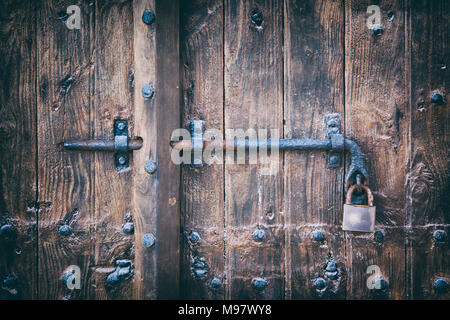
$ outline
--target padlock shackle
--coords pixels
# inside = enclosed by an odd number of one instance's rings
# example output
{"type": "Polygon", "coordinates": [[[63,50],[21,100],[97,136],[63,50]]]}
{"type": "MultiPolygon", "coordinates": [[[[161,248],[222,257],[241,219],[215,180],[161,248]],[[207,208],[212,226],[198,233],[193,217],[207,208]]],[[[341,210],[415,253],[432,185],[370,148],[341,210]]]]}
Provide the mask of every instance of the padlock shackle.
{"type": "MultiPolygon", "coordinates": [[[[360,185],[361,189],[365,191],[367,195],[368,199],[368,205],[371,207],[373,207],[374,203],[374,197],[372,192],[368,187],[364,185],[360,185]]],[[[352,185],[348,190],[346,196],[346,203],[347,205],[351,205],[352,203],[352,198],[353,192],[357,189],[358,185],[354,184],[356,185],[352,185]]]]}

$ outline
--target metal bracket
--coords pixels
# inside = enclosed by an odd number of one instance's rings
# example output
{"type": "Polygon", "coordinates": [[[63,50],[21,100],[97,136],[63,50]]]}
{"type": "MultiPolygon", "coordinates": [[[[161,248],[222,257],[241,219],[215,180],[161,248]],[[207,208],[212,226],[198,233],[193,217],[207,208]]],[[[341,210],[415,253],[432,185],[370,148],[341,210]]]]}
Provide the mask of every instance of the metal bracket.
{"type": "Polygon", "coordinates": [[[142,147],[143,142],[141,138],[129,139],[128,134],[129,129],[127,121],[118,119],[114,121],[114,140],[80,140],[65,142],[63,147],[69,150],[88,151],[101,151],[114,152],[115,165],[118,170],[124,169],[129,167],[129,151],[137,150],[142,147]]]}

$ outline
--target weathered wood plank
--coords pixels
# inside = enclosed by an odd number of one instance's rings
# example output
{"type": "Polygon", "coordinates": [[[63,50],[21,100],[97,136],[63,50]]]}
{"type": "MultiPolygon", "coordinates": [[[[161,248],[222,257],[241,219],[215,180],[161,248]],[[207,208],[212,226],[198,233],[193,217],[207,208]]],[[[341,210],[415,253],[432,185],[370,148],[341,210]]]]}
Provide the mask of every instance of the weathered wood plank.
{"type": "MultiPolygon", "coordinates": [[[[290,299],[333,298],[345,298],[345,260],[343,256],[343,235],[340,225],[342,213],[343,185],[343,168],[329,169],[327,163],[327,154],[319,152],[285,152],[285,188],[286,248],[286,298],[290,299]],[[325,275],[326,262],[336,258],[339,273],[334,280],[325,275]],[[317,289],[314,285],[317,278],[323,278],[329,287],[325,290],[317,289]],[[324,241],[313,241],[313,232],[323,231],[324,241]]],[[[284,134],[286,138],[326,138],[325,115],[333,113],[341,114],[341,133],[344,125],[344,48],[343,44],[344,30],[344,10],[343,3],[336,1],[290,1],[285,1],[284,17],[285,45],[284,84],[284,113],[285,121],[284,134]]]]}
{"type": "Polygon", "coordinates": [[[375,228],[385,233],[385,240],[379,243],[375,241],[373,234],[362,234],[346,232],[346,247],[348,271],[348,289],[347,298],[352,299],[361,299],[375,297],[398,299],[405,298],[405,251],[404,244],[405,206],[405,173],[408,160],[409,142],[409,124],[408,103],[405,90],[406,83],[405,40],[404,1],[378,1],[377,5],[380,9],[380,21],[385,30],[378,35],[373,35],[367,24],[368,18],[375,13],[367,13],[368,7],[374,3],[370,1],[355,1],[347,0],[345,4],[346,35],[345,40],[345,128],[346,136],[356,141],[366,156],[370,180],[369,187],[373,190],[377,207],[375,228]],[[381,276],[390,283],[386,294],[375,294],[366,287],[368,265],[379,265],[381,276]]]}
{"type": "Polygon", "coordinates": [[[37,47],[38,52],[37,63],[38,72],[37,81],[39,88],[37,96],[38,151],[39,225],[39,299],[85,298],[92,297],[92,274],[90,268],[94,260],[94,256],[91,225],[94,221],[93,199],[93,155],[89,153],[71,152],[64,151],[61,145],[63,141],[75,138],[88,139],[93,132],[91,120],[93,106],[91,97],[92,65],[92,45],[91,40],[93,8],[86,3],[80,4],[82,23],[81,29],[69,30],[65,23],[66,8],[74,3],[69,1],[43,1],[37,9],[38,14],[37,47]],[[81,271],[81,290],[69,291],[61,280],[65,270],[69,265],[77,265],[81,271]],[[71,232],[66,235],[62,234],[58,229],[63,226],[70,226],[71,232]]]}
{"type": "Polygon", "coordinates": [[[135,134],[144,140],[143,148],[133,154],[133,171],[134,175],[133,198],[134,204],[133,216],[135,240],[134,244],[135,256],[134,294],[133,299],[156,299],[156,269],[157,261],[156,250],[146,247],[142,240],[146,234],[151,233],[156,236],[157,202],[156,194],[157,188],[157,174],[150,174],[145,171],[145,165],[147,161],[156,161],[157,131],[156,111],[154,98],[144,99],[142,95],[142,88],[147,84],[155,84],[156,76],[155,72],[156,54],[155,23],[148,25],[143,22],[142,17],[146,9],[155,12],[155,0],[134,0],[133,4],[134,34],[134,64],[133,71],[135,134]]]}
{"type": "MultiPolygon", "coordinates": [[[[269,164],[235,164],[231,159],[227,159],[225,167],[225,222],[226,242],[225,246],[226,260],[226,298],[281,299],[284,295],[284,231],[283,202],[283,164],[278,159],[271,164],[278,166],[271,175],[265,175],[269,164]],[[262,278],[268,283],[264,290],[256,290],[252,285],[253,278],[262,278]],[[265,233],[264,241],[258,242],[253,239],[253,234],[256,229],[262,229],[265,233]]],[[[282,1],[224,1],[224,44],[225,129],[267,129],[270,136],[270,129],[277,130],[278,135],[282,136],[283,73],[282,56],[282,1]]]]}
{"type": "MultiPolygon", "coordinates": [[[[188,165],[182,167],[182,205],[181,209],[182,221],[181,243],[182,247],[181,266],[181,296],[190,299],[224,299],[224,289],[223,284],[225,279],[224,268],[224,191],[223,164],[213,164],[209,166],[205,164],[203,168],[196,169],[188,165]],[[196,240],[197,234],[201,240],[196,240]],[[207,270],[206,276],[202,273],[207,270]]],[[[191,119],[204,120],[206,129],[216,129],[223,133],[223,2],[218,0],[208,1],[191,1],[183,3],[181,9],[182,15],[181,64],[183,75],[183,124],[191,119]]]]}
{"type": "Polygon", "coordinates": [[[407,184],[408,213],[407,218],[408,235],[407,262],[410,283],[405,284],[410,299],[449,299],[450,293],[440,294],[433,289],[433,282],[440,277],[450,280],[449,234],[450,212],[449,197],[450,187],[450,164],[449,160],[450,140],[450,114],[448,108],[450,85],[449,63],[450,49],[450,25],[449,21],[450,5],[447,1],[411,1],[408,23],[410,41],[411,91],[411,151],[407,184]],[[433,240],[433,234],[438,230],[446,232],[447,237],[437,242],[433,240]],[[441,103],[437,94],[444,98],[441,103]],[[431,101],[435,93],[436,102],[431,101]]]}
{"type": "MultiPolygon", "coordinates": [[[[114,120],[120,119],[128,121],[129,132],[135,132],[134,118],[133,97],[134,91],[132,79],[133,67],[133,12],[132,1],[118,1],[97,1],[95,9],[95,88],[93,124],[95,137],[105,139],[112,139],[114,134],[114,120]]],[[[108,285],[104,285],[108,275],[102,272],[106,268],[116,268],[116,260],[123,259],[134,261],[134,238],[123,233],[122,226],[127,216],[134,211],[131,191],[133,171],[137,169],[133,167],[133,158],[130,156],[130,168],[118,171],[116,167],[112,153],[104,153],[96,152],[95,156],[94,175],[95,187],[94,191],[95,195],[94,209],[95,215],[95,247],[96,299],[130,299],[133,295],[132,275],[134,267],[132,264],[129,276],[108,285]]]]}
{"type": "Polygon", "coordinates": [[[36,18],[35,3],[28,1],[3,1],[0,5],[0,19],[1,23],[0,34],[1,41],[0,48],[0,150],[0,280],[2,284],[0,291],[0,299],[32,299],[36,297],[37,287],[36,261],[37,255],[37,243],[36,164],[36,71],[36,18]]]}
{"type": "Polygon", "coordinates": [[[180,259],[180,203],[179,199],[180,187],[180,166],[173,163],[171,159],[170,140],[173,130],[180,128],[181,111],[180,84],[179,16],[179,1],[156,0],[155,4],[156,20],[156,86],[157,92],[155,101],[157,128],[157,137],[158,189],[157,194],[158,208],[157,231],[157,242],[156,246],[158,258],[157,267],[157,286],[159,299],[174,299],[179,297],[180,259]]]}

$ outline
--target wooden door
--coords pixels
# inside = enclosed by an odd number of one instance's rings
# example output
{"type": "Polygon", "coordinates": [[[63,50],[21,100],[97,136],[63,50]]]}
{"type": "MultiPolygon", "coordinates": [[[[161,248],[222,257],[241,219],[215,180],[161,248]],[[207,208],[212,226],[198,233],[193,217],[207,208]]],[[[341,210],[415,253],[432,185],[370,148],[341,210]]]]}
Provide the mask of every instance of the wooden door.
{"type": "Polygon", "coordinates": [[[393,1],[309,0],[211,0],[169,1],[157,0],[27,1],[7,0],[0,3],[0,115],[0,299],[147,299],[170,298],[213,299],[448,299],[449,262],[449,111],[449,3],[444,0],[393,1]],[[348,154],[339,168],[328,168],[326,152],[280,152],[275,174],[262,174],[266,164],[237,164],[231,161],[196,168],[172,163],[169,141],[173,130],[184,126],[188,120],[203,120],[206,129],[216,129],[225,135],[226,129],[271,129],[282,138],[325,138],[325,115],[339,113],[344,136],[357,142],[364,154],[377,209],[375,233],[342,232],[342,207],[345,195],[344,178],[349,166],[348,154]],[[73,139],[113,139],[115,120],[127,121],[130,137],[141,137],[143,147],[130,153],[129,169],[117,170],[113,152],[67,151],[61,143],[73,139]],[[382,290],[369,290],[367,267],[376,265],[387,286],[382,290]],[[80,9],[81,28],[69,29],[67,9],[73,4],[80,9]],[[66,282],[74,267],[79,267],[80,288],[69,289],[66,282]],[[153,85],[154,95],[143,95],[145,85],[153,85]],[[367,24],[373,19],[383,26],[371,30],[367,24]],[[156,172],[147,168],[156,163],[156,172]],[[380,22],[373,16],[379,10],[380,22]]]}

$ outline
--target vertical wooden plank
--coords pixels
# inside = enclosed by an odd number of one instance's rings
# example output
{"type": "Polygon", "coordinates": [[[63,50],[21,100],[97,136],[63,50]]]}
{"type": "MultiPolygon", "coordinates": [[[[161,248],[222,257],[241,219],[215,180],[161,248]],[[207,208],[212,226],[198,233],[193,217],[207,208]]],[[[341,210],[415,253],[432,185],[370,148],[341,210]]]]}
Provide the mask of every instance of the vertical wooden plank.
{"type": "Polygon", "coordinates": [[[77,3],[81,10],[81,29],[70,30],[66,25],[66,8],[74,3],[70,1],[41,1],[37,9],[38,14],[37,47],[38,52],[37,63],[38,72],[37,79],[38,90],[37,99],[38,146],[39,230],[39,299],[85,298],[92,297],[93,280],[90,268],[94,261],[92,234],[91,226],[94,221],[93,199],[93,155],[89,153],[64,151],[61,145],[63,141],[76,138],[83,139],[91,138],[93,132],[91,124],[92,96],[91,86],[93,61],[91,36],[93,8],[86,3],[77,3]],[[70,291],[61,280],[65,270],[70,265],[79,266],[81,273],[81,290],[70,291]],[[63,226],[69,226],[71,231],[65,234],[59,230],[63,226]]]}
{"type": "Polygon", "coordinates": [[[158,203],[157,236],[157,242],[156,246],[158,258],[157,267],[157,286],[159,299],[173,299],[179,297],[180,243],[180,205],[179,201],[180,183],[180,166],[173,163],[171,159],[170,140],[173,130],[180,128],[181,111],[180,88],[180,62],[179,39],[179,1],[155,0],[156,16],[156,84],[157,92],[155,101],[157,128],[157,142],[158,184],[157,199],[158,203]]]}
{"type": "Polygon", "coordinates": [[[36,297],[37,281],[36,269],[37,247],[37,232],[36,217],[37,213],[36,196],[36,85],[36,13],[34,3],[27,1],[3,1],[0,5],[0,19],[2,26],[0,30],[0,36],[2,40],[0,46],[0,112],[1,116],[0,125],[0,278],[2,285],[0,292],[0,299],[32,299],[36,297]]]}
{"type": "MultiPolygon", "coordinates": [[[[182,221],[181,292],[182,297],[192,299],[224,299],[224,223],[223,164],[214,164],[209,166],[205,164],[203,168],[196,169],[188,165],[182,167],[182,221]]],[[[181,63],[183,75],[183,124],[191,119],[204,120],[206,129],[216,129],[223,133],[223,2],[219,0],[185,2],[181,8],[182,16],[181,63]]]]}
{"type": "Polygon", "coordinates": [[[446,1],[412,1],[408,20],[408,30],[411,42],[409,47],[411,74],[411,151],[407,183],[408,214],[407,218],[408,236],[407,261],[409,280],[407,288],[410,299],[449,299],[449,293],[440,293],[433,289],[434,281],[441,277],[450,282],[449,259],[449,224],[450,218],[449,195],[449,160],[450,140],[449,136],[450,118],[448,103],[450,86],[449,61],[450,52],[449,25],[450,4],[446,1]],[[446,237],[435,242],[432,235],[438,230],[446,232],[446,237]],[[437,94],[444,98],[441,103],[437,94]],[[436,101],[432,102],[433,93],[436,101]]]}
{"type": "MultiPolygon", "coordinates": [[[[114,120],[120,119],[128,121],[129,132],[134,132],[133,84],[132,80],[133,56],[133,12],[132,1],[97,1],[95,11],[95,105],[93,123],[95,136],[102,139],[113,139],[114,133],[114,120]]],[[[116,267],[116,261],[123,259],[134,260],[134,241],[133,237],[125,235],[121,228],[128,213],[133,214],[132,197],[133,193],[131,192],[133,171],[133,158],[130,156],[130,168],[118,171],[116,167],[114,157],[111,153],[97,152],[95,156],[94,174],[95,188],[95,233],[96,298],[101,299],[129,299],[133,297],[132,277],[134,267],[132,263],[128,276],[124,276],[120,281],[114,281],[105,287],[105,280],[109,274],[104,272],[116,267]]]]}
{"type": "Polygon", "coordinates": [[[356,1],[346,0],[345,7],[346,34],[345,39],[345,117],[346,136],[356,141],[365,155],[370,178],[369,186],[374,193],[376,208],[376,228],[384,233],[384,242],[375,242],[373,234],[346,233],[346,248],[348,268],[348,299],[359,299],[377,297],[399,299],[405,298],[405,237],[404,233],[405,217],[405,174],[409,149],[409,124],[408,103],[406,97],[405,30],[404,1],[377,1],[376,5],[380,8],[380,21],[385,30],[379,35],[372,35],[366,20],[375,13],[367,13],[368,6],[374,5],[373,1],[356,1]],[[369,290],[365,283],[370,275],[366,273],[369,265],[378,265],[383,278],[388,281],[389,287],[386,293],[369,290]]]}
{"type": "MultiPolygon", "coordinates": [[[[281,299],[284,295],[284,235],[283,200],[283,164],[279,161],[279,167],[273,175],[264,175],[262,169],[267,168],[268,164],[238,164],[226,162],[225,169],[225,182],[226,282],[226,298],[241,299],[281,299]],[[263,278],[267,284],[266,289],[258,290],[251,285],[254,278],[263,278]],[[265,239],[259,243],[253,239],[253,233],[257,228],[265,231],[265,239]]],[[[282,30],[282,1],[231,1],[224,2],[224,46],[225,128],[234,129],[275,129],[282,136],[283,81],[282,30]]]]}
{"type": "Polygon", "coordinates": [[[155,23],[148,25],[143,22],[142,16],[147,9],[155,14],[155,5],[154,0],[134,0],[133,4],[134,34],[134,65],[133,72],[135,133],[144,140],[142,149],[134,153],[133,158],[134,185],[133,190],[133,196],[134,206],[133,215],[135,240],[134,245],[135,254],[134,299],[156,299],[156,269],[157,261],[156,250],[145,246],[142,240],[146,234],[150,233],[156,236],[157,203],[156,192],[158,187],[157,180],[157,174],[150,174],[145,171],[146,161],[156,161],[157,133],[157,127],[155,101],[154,97],[145,100],[142,95],[142,88],[147,84],[155,85],[156,41],[155,23]]]}
{"type": "MultiPolygon", "coordinates": [[[[286,239],[286,268],[287,272],[286,297],[295,299],[328,298],[345,298],[345,259],[342,255],[343,251],[343,235],[340,225],[342,210],[343,188],[343,168],[329,169],[327,163],[327,154],[323,152],[285,152],[285,193],[286,239]],[[326,277],[325,268],[332,258],[337,262],[338,275],[326,277]],[[323,290],[314,286],[317,278],[323,278],[327,283],[327,289],[323,290]],[[313,233],[323,231],[324,241],[313,241],[313,233]]],[[[325,115],[337,112],[341,117],[341,133],[344,125],[344,83],[343,79],[344,61],[344,10],[343,3],[329,0],[319,1],[290,1],[285,1],[285,69],[284,81],[285,85],[285,122],[284,133],[286,138],[326,138],[325,115]]]]}

